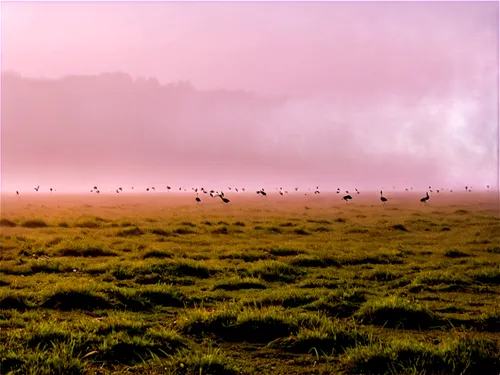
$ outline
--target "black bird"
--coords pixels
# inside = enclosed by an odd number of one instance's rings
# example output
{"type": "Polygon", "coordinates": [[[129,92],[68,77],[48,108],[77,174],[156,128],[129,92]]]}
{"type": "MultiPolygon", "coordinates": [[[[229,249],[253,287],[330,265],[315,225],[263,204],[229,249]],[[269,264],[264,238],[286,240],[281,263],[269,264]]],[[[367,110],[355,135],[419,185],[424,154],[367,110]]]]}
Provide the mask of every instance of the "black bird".
{"type": "Polygon", "coordinates": [[[16,191],[16,195],[19,195],[19,193],[20,192],[16,191]]]}
{"type": "Polygon", "coordinates": [[[149,191],[149,188],[146,188],[147,191],[149,191]]]}
{"type": "Polygon", "coordinates": [[[421,198],[420,201],[422,203],[426,203],[426,201],[430,199],[430,197],[427,191],[426,193],[426,197],[421,198]]]}
{"type": "Polygon", "coordinates": [[[360,193],[356,187],[355,190],[357,193],[357,194],[361,194],[360,193]]]}
{"type": "Polygon", "coordinates": [[[387,198],[383,196],[383,193],[381,189],[380,194],[381,195],[380,200],[383,202],[384,206],[386,201],[387,203],[387,198]]]}
{"type": "Polygon", "coordinates": [[[296,186],[295,191],[298,191],[298,187],[297,188],[296,186]]]}
{"type": "Polygon", "coordinates": [[[96,186],[94,186],[93,189],[96,190],[99,188],[96,186]]]}
{"type": "Polygon", "coordinates": [[[200,203],[201,201],[202,200],[198,197],[198,193],[196,199],[195,197],[196,202],[200,203]]]}
{"type": "Polygon", "coordinates": [[[342,199],[346,201],[347,204],[348,202],[348,200],[352,200],[352,196],[350,195],[345,195],[342,199]]]}
{"type": "Polygon", "coordinates": [[[223,193],[221,191],[221,194],[219,196],[222,200],[224,203],[228,203],[231,201],[228,199],[223,197],[223,193]]]}
{"type": "Polygon", "coordinates": [[[122,187],[119,187],[119,190],[122,191],[123,190],[122,187]]]}
{"type": "Polygon", "coordinates": [[[34,188],[38,193],[38,191],[40,186],[36,186],[38,187],[34,188]]]}

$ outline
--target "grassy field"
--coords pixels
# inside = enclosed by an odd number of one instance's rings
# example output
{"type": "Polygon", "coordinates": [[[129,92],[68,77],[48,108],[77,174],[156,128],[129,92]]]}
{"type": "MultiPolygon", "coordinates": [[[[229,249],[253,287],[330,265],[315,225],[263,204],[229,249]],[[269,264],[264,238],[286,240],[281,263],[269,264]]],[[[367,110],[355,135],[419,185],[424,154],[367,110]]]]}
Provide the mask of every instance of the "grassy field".
{"type": "Polygon", "coordinates": [[[2,196],[0,262],[0,374],[420,374],[500,374],[500,226],[498,196],[493,193],[455,193],[433,194],[426,206],[419,203],[422,194],[386,192],[388,203],[383,207],[377,192],[355,195],[348,205],[337,194],[287,195],[226,194],[229,204],[202,196],[202,205],[197,205],[192,194],[38,195],[2,196]]]}

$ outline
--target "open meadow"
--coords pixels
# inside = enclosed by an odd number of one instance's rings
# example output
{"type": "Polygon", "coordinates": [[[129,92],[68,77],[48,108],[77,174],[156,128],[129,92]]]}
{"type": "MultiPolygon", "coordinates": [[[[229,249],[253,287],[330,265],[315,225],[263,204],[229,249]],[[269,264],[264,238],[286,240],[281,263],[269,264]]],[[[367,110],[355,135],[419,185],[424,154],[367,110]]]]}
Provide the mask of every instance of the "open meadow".
{"type": "Polygon", "coordinates": [[[346,204],[339,194],[269,193],[266,197],[251,193],[226,192],[230,204],[204,194],[200,205],[191,193],[43,194],[2,195],[0,249],[0,374],[221,374],[465,374],[498,375],[500,371],[500,222],[498,192],[434,192],[427,204],[420,204],[421,193],[386,191],[387,203],[382,205],[378,192],[362,192],[346,204]]]}

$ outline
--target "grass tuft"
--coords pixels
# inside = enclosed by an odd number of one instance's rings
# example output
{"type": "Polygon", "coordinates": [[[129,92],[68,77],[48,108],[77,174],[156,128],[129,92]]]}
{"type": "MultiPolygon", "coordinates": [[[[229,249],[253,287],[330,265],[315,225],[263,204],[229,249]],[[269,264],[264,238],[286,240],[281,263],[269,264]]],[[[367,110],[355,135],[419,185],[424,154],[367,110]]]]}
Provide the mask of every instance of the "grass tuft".
{"type": "Polygon", "coordinates": [[[48,225],[44,220],[40,219],[28,219],[30,220],[23,221],[21,224],[22,227],[27,228],[44,228],[48,226],[48,225]]]}
{"type": "Polygon", "coordinates": [[[414,329],[426,329],[443,325],[443,322],[438,315],[422,305],[402,298],[396,295],[382,299],[373,300],[363,304],[358,312],[357,316],[365,323],[393,328],[414,329]]]}
{"type": "Polygon", "coordinates": [[[17,225],[14,221],[7,219],[3,218],[1,219],[0,220],[0,227],[16,227],[17,225]]]}

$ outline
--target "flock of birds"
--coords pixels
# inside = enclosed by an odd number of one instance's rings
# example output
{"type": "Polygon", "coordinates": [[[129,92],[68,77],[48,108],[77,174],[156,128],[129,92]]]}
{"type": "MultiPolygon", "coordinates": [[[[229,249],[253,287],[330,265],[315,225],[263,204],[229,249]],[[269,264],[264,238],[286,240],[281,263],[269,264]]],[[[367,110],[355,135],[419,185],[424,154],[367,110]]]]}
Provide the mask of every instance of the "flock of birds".
{"type": "MultiPolygon", "coordinates": [[[[202,201],[198,193],[208,194],[213,198],[220,198],[223,203],[230,203],[230,200],[224,196],[224,192],[212,190],[208,191],[203,188],[191,188],[196,194],[195,200],[199,205],[202,201]]],[[[433,192],[432,186],[429,186],[429,190],[426,192],[426,196],[420,199],[420,203],[425,204],[430,198],[429,192],[433,192]]],[[[346,195],[343,195],[341,199],[347,203],[353,199],[348,190],[345,190],[346,195]]],[[[388,199],[383,194],[382,189],[380,192],[380,200],[384,206],[388,199]]],[[[264,197],[268,194],[263,187],[261,190],[257,190],[256,194],[264,197]]],[[[100,194],[100,189],[96,186],[95,186],[89,191],[92,193],[100,194]]],[[[281,187],[279,187],[278,194],[282,196],[289,193],[281,187]]],[[[314,194],[320,194],[319,185],[313,190],[314,194]]],[[[472,186],[465,186],[465,191],[470,193],[472,190],[472,186]]],[[[118,187],[115,192],[119,194],[123,192],[123,187],[118,187]]],[[[239,188],[234,188],[228,187],[228,190],[232,191],[239,192],[239,188]]],[[[148,187],[145,191],[156,191],[155,187],[148,187]]],[[[436,193],[445,192],[444,188],[436,189],[436,193]]],[[[413,191],[413,187],[404,189],[406,192],[413,191]]],[[[33,189],[37,192],[41,189],[39,185],[33,189]]],[[[179,187],[178,191],[187,191],[185,188],[179,187]]],[[[167,193],[172,189],[170,186],[166,186],[167,193]]],[[[51,187],[49,190],[51,193],[57,191],[51,187]]],[[[336,194],[341,194],[340,188],[337,188],[336,194]]],[[[359,189],[355,188],[356,194],[360,194],[359,189]]],[[[295,186],[295,192],[298,192],[299,188],[295,186]]],[[[448,192],[453,193],[453,189],[448,189],[448,192]]],[[[489,192],[490,187],[488,184],[486,187],[489,192]]],[[[241,188],[241,192],[245,192],[245,188],[241,188]]],[[[19,195],[19,191],[16,191],[16,195],[19,195]]],[[[130,190],[134,190],[133,186],[130,190]]],[[[309,189],[310,192],[313,189],[309,189]]],[[[306,193],[303,195],[307,195],[307,191],[306,193]]]]}

